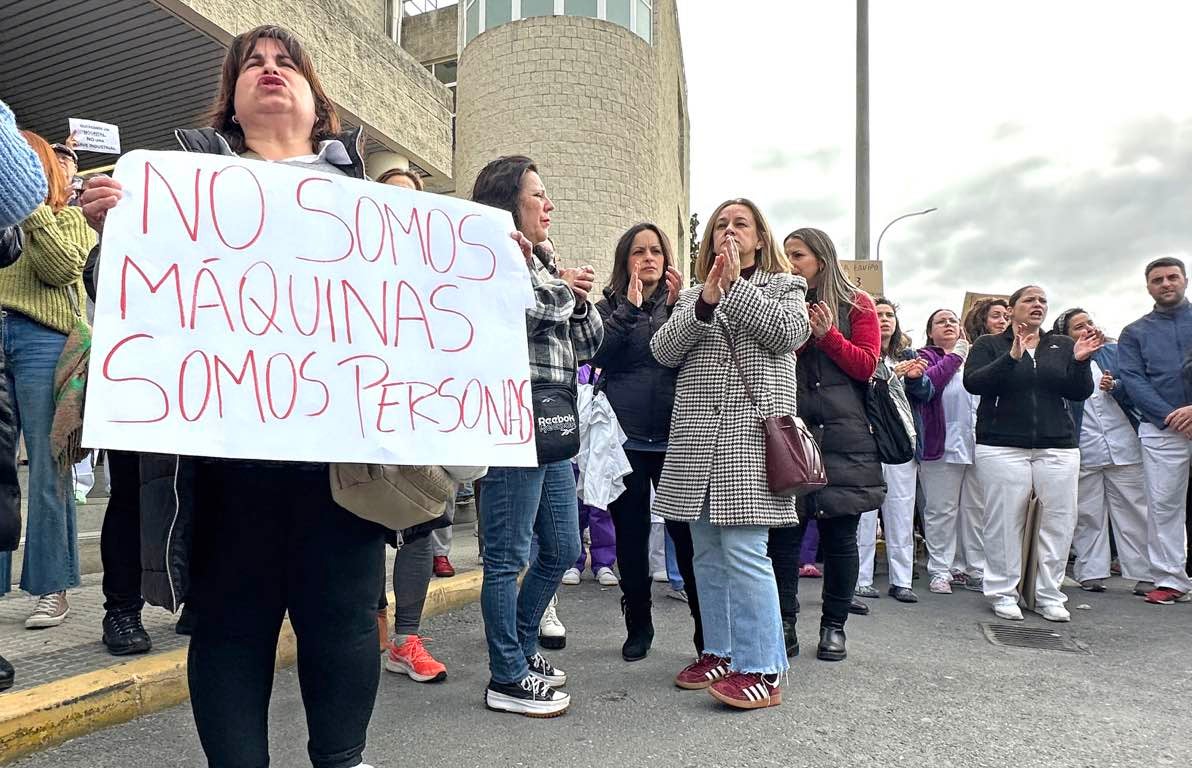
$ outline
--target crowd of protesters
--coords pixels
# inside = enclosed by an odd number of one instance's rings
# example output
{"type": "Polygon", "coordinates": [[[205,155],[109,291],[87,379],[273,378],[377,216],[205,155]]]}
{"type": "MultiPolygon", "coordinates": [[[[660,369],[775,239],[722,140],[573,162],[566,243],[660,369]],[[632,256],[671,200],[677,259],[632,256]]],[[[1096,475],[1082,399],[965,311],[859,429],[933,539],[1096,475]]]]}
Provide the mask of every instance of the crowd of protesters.
{"type": "MultiPolygon", "coordinates": [[[[1048,327],[1048,295],[1035,284],[978,304],[965,316],[943,307],[928,317],[923,348],[913,349],[890,298],[869,296],[848,281],[827,232],[801,227],[780,240],[759,208],[746,198],[726,199],[710,217],[694,263],[695,285],[684,287],[668,238],[655,223],[635,224],[611,248],[615,261],[601,296],[591,266],[564,267],[552,244],[549,181],[530,157],[511,155],[489,162],[475,179],[471,200],[511,212],[535,303],[525,314],[533,393],[576,398],[578,369],[588,362],[623,434],[623,490],[601,508],[577,498],[575,447],[542,445],[535,467],[493,467],[475,484],[484,578],[481,602],[491,675],[483,700],[493,710],[550,718],[568,710],[567,675],[538,650],[563,647],[558,588],[579,582],[586,563],[580,518],[590,530],[591,568],[601,585],[620,588],[627,663],[646,658],[654,638],[652,606],[654,515],[664,523],[672,591],[690,605],[694,659],[674,680],[742,710],[779,705],[790,658],[798,655],[799,577],[823,579],[816,658],[837,662],[847,657],[846,620],[880,595],[873,579],[879,524],[889,565],[888,596],[912,604],[916,530],[926,543],[926,589],[937,596],[962,588],[984,594],[998,618],[1019,622],[1024,607],[1053,622],[1070,621],[1063,588],[1070,554],[1080,589],[1103,592],[1115,565],[1149,604],[1188,603],[1186,504],[1192,447],[1192,314],[1183,262],[1162,257],[1144,269],[1154,309],[1110,342],[1084,308],[1067,309],[1048,327]],[[800,497],[770,487],[763,419],[799,415],[819,449],[827,483],[800,497]],[[871,410],[884,397],[894,415],[882,428],[901,435],[904,452],[876,430],[871,410]]],[[[418,627],[431,576],[454,573],[434,538],[452,519],[390,532],[334,503],[326,465],[109,452],[111,499],[103,527],[104,642],[115,655],[148,651],[152,643],[139,618],[145,601],[183,613],[178,629],[191,634],[188,662],[191,702],[200,740],[211,765],[267,765],[267,720],[278,634],[287,613],[294,629],[313,766],[360,766],[379,678],[378,615],[385,668],[425,683],[446,679],[448,669],[423,647],[418,627]],[[396,601],[392,631],[386,626],[384,550],[386,540],[399,548],[392,584],[396,601]]],[[[122,200],[119,182],[100,176],[78,189],[75,152],[17,128],[12,113],[0,103],[0,365],[0,594],[9,590],[10,561],[22,528],[15,445],[22,438],[29,457],[28,510],[20,588],[38,598],[26,627],[53,628],[68,616],[67,590],[80,584],[74,498],[61,490],[72,465],[57,433],[54,373],[93,298],[105,214],[122,200]]],[[[303,46],[282,27],[262,27],[233,39],[223,64],[209,127],[177,132],[184,151],[248,157],[364,179],[360,130],[344,131],[303,46]]],[[[421,190],[419,175],[395,168],[377,181],[421,190]]],[[[14,669],[0,657],[0,690],[12,684],[14,669]]]]}

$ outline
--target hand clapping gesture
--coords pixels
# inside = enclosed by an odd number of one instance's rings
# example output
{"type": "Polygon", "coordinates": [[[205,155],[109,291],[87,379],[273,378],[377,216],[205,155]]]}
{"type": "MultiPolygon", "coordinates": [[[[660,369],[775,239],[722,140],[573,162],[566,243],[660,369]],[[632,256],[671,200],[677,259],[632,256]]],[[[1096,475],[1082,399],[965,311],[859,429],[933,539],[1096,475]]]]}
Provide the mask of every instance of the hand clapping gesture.
{"type": "Polygon", "coordinates": [[[718,304],[731,285],[740,277],[741,269],[739,248],[733,236],[726,236],[719,252],[709,273],[701,295],[707,304],[718,304]]]}
{"type": "Polygon", "coordinates": [[[677,269],[672,266],[667,268],[665,275],[666,288],[668,292],[667,299],[668,306],[673,306],[678,300],[682,287],[682,276],[677,269]]]}
{"type": "Polygon", "coordinates": [[[1078,362],[1087,360],[1098,350],[1105,344],[1105,333],[1099,329],[1089,328],[1081,338],[1076,341],[1074,349],[1075,358],[1078,362]]]}
{"type": "Polygon", "coordinates": [[[833,321],[828,306],[825,302],[820,301],[809,305],[809,319],[813,336],[817,339],[822,339],[831,329],[833,325],[833,321]]]}
{"type": "Polygon", "coordinates": [[[1031,330],[1029,326],[1025,323],[1020,323],[1014,327],[1014,339],[1010,353],[1011,357],[1016,360],[1020,360],[1024,353],[1037,338],[1038,334],[1037,330],[1031,330]]]}

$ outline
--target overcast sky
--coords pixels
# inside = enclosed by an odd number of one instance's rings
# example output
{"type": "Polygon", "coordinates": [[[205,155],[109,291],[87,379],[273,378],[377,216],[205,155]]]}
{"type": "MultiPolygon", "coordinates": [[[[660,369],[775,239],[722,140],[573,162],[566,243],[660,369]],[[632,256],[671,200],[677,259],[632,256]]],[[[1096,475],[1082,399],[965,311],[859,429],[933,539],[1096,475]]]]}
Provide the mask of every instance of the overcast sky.
{"type": "MultiPolygon", "coordinates": [[[[1192,1],[1168,0],[1128,3],[1119,0],[964,2],[950,0],[870,0],[871,249],[883,225],[903,213],[938,205],[940,211],[896,223],[882,243],[886,293],[901,305],[902,324],[920,344],[927,314],[938,306],[959,309],[965,290],[1008,293],[1026,282],[1039,283],[1050,293],[1052,317],[1068,305],[1081,304],[1112,334],[1151,308],[1140,271],[1148,260],[1165,254],[1189,258],[1192,226],[1192,45],[1192,1]]],[[[855,3],[847,0],[737,0],[732,4],[679,0],[690,107],[692,144],[692,209],[704,220],[727,197],[746,196],[756,200],[781,236],[800,226],[816,226],[829,232],[843,258],[853,258],[854,200],[855,3]]]]}

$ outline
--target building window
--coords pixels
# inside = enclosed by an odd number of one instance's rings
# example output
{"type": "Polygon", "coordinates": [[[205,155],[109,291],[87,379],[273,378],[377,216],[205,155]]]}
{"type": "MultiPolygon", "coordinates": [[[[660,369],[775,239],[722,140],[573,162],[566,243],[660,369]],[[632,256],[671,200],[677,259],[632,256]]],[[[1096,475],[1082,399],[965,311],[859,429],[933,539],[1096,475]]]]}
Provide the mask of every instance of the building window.
{"type": "Polygon", "coordinates": [[[652,42],[652,12],[653,0],[464,0],[464,45],[486,30],[511,21],[546,15],[562,15],[583,16],[605,20],[629,29],[648,42],[652,42]]]}

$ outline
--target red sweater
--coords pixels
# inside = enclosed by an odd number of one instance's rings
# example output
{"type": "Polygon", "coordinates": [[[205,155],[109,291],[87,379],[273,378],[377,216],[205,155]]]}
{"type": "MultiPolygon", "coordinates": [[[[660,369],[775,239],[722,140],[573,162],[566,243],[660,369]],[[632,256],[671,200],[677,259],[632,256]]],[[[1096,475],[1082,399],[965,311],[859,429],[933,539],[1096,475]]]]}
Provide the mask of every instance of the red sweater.
{"type": "Polygon", "coordinates": [[[814,344],[850,377],[858,381],[867,381],[874,375],[881,353],[880,347],[881,341],[880,332],[875,306],[871,297],[863,292],[857,292],[855,299],[856,305],[849,311],[850,337],[846,338],[834,324],[823,338],[817,339],[813,334],[807,345],[814,344]]]}

